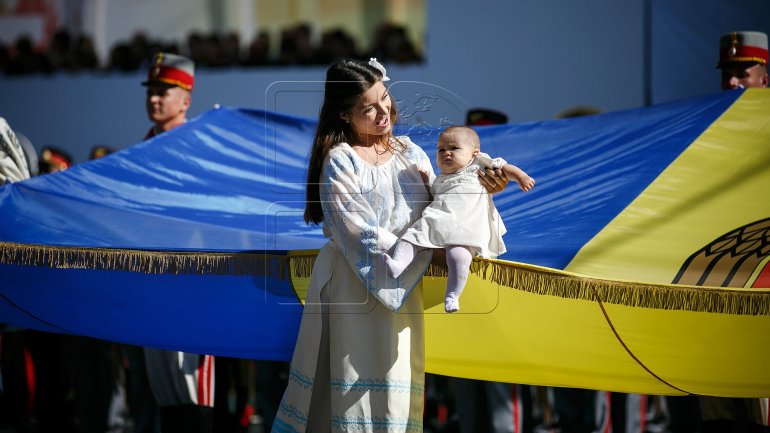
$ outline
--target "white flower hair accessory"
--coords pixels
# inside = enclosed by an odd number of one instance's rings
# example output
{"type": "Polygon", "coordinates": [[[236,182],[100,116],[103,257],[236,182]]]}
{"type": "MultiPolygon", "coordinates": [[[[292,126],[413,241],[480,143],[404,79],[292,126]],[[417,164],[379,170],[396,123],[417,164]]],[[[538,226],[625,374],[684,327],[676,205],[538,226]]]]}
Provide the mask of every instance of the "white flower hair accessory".
{"type": "Polygon", "coordinates": [[[391,79],[387,76],[385,67],[380,63],[378,62],[376,58],[370,58],[369,62],[369,65],[377,69],[381,72],[382,76],[382,80],[383,82],[388,81],[391,79]]]}

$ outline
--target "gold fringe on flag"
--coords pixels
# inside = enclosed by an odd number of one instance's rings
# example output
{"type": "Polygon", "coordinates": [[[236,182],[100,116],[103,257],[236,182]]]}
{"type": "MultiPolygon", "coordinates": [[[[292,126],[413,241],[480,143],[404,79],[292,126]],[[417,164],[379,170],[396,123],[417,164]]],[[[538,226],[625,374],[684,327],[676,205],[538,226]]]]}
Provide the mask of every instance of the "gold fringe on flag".
{"type": "Polygon", "coordinates": [[[126,249],[71,247],[0,242],[0,264],[23,266],[37,266],[64,269],[84,269],[131,272],[153,274],[239,275],[261,275],[284,279],[289,278],[288,255],[257,252],[228,253],[224,252],[204,252],[162,251],[126,249]]]}
{"type": "MultiPolygon", "coordinates": [[[[729,288],[645,283],[588,277],[559,270],[527,264],[498,260],[474,259],[470,271],[480,278],[513,289],[541,295],[644,308],[729,314],[770,316],[770,289],[729,288]]],[[[208,252],[160,251],[124,249],[68,247],[0,242],[0,264],[23,266],[41,266],[64,269],[85,269],[133,272],[153,274],[248,275],[263,275],[281,279],[301,279],[310,277],[318,250],[290,252],[283,254],[256,252],[232,253],[208,252]]],[[[440,277],[447,276],[444,269],[430,266],[425,276],[440,277]]]]}
{"type": "MultiPolygon", "coordinates": [[[[469,271],[481,279],[514,289],[541,295],[627,306],[632,307],[741,315],[770,316],[770,289],[731,288],[666,284],[659,284],[594,278],[555,269],[508,261],[484,259],[474,259],[469,271]]],[[[447,270],[430,265],[426,276],[445,277],[447,270]]]]}
{"type": "Polygon", "coordinates": [[[770,289],[731,288],[647,283],[587,277],[563,271],[531,265],[489,259],[490,276],[485,275],[484,279],[515,289],[543,295],[600,302],[635,307],[669,310],[680,310],[738,315],[757,315],[770,316],[770,289]]]}

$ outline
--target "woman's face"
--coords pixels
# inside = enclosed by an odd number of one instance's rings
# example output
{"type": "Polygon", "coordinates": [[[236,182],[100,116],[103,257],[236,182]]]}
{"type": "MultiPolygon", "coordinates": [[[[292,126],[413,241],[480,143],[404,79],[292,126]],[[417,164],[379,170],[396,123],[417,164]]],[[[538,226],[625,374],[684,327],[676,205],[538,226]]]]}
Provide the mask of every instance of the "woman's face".
{"type": "Polygon", "coordinates": [[[349,122],[354,130],[362,140],[384,136],[390,132],[392,128],[391,120],[390,119],[392,102],[388,91],[382,81],[378,81],[374,85],[361,95],[357,104],[352,107],[349,113],[342,113],[341,118],[349,122]]]}
{"type": "Polygon", "coordinates": [[[478,154],[479,150],[472,145],[470,141],[457,132],[445,132],[440,135],[437,144],[437,164],[442,174],[447,174],[456,172],[466,166],[478,154]]]}

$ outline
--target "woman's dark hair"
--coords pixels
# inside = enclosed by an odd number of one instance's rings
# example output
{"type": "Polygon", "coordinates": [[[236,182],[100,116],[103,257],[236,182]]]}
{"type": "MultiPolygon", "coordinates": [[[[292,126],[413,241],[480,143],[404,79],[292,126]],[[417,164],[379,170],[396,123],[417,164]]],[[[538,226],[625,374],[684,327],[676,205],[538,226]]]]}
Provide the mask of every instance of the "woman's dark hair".
{"type": "MultiPolygon", "coordinates": [[[[365,62],[354,60],[344,60],[329,67],[326,74],[324,101],[321,107],[317,126],[312,146],[306,184],[306,206],[304,214],[304,219],[307,224],[320,224],[324,218],[320,200],[320,178],[323,162],[330,149],[340,143],[357,143],[359,138],[351,125],[341,118],[341,114],[350,112],[357,102],[359,97],[377,82],[382,80],[383,76],[381,71],[365,62]]],[[[395,124],[397,117],[396,106],[391,105],[391,125],[395,124]]]]}

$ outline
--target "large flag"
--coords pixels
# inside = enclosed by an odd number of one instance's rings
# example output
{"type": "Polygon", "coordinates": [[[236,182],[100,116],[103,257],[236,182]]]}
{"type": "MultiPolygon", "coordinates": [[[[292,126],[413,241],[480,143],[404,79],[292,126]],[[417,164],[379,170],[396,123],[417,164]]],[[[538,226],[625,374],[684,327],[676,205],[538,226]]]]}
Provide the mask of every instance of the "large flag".
{"type": "MultiPolygon", "coordinates": [[[[722,396],[765,397],[770,394],[770,198],[770,91],[753,89],[718,93],[649,107],[572,119],[479,127],[483,151],[518,165],[537,179],[537,186],[526,195],[513,186],[493,197],[508,231],[504,238],[508,252],[497,260],[476,261],[458,313],[443,313],[444,282],[439,269],[425,277],[427,369],[435,373],[499,381],[669,395],[694,393],[722,396]]],[[[219,108],[151,140],[62,172],[0,187],[0,323],[183,351],[261,359],[290,359],[315,252],[324,242],[320,229],[303,224],[305,166],[316,121],[264,111],[219,108]]],[[[410,137],[433,157],[438,128],[410,129],[410,137]]]]}

